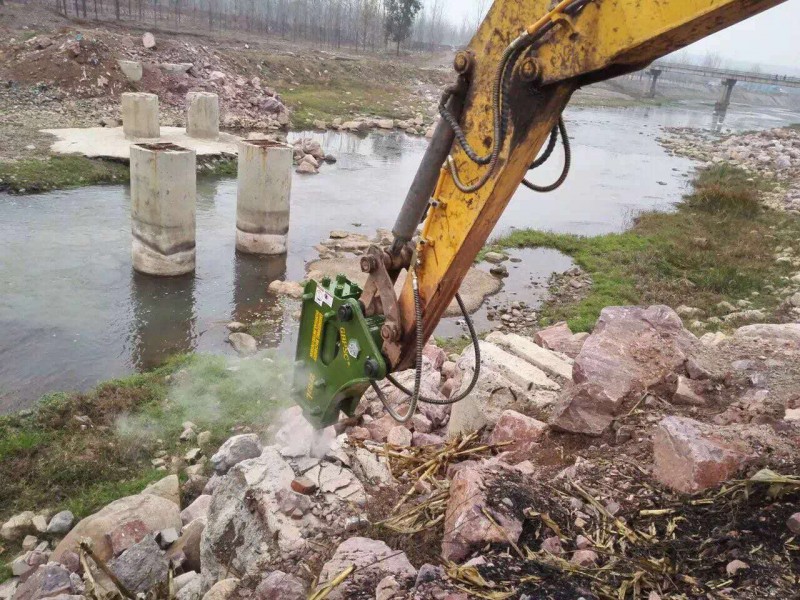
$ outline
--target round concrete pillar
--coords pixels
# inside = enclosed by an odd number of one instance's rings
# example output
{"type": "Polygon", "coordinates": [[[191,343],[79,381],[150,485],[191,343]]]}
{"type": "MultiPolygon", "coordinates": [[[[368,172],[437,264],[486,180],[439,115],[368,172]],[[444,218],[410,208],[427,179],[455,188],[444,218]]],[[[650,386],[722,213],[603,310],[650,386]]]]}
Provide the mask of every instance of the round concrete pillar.
{"type": "Polygon", "coordinates": [[[159,276],[177,276],[195,271],[196,169],[196,152],[168,143],[150,144],[135,144],[131,146],[130,168],[131,184],[132,258],[134,269],[142,273],[159,276]]]}
{"type": "Polygon", "coordinates": [[[122,110],[123,130],[125,137],[133,139],[154,139],[160,137],[159,116],[159,104],[157,95],[148,93],[122,93],[122,110]]]}
{"type": "Polygon", "coordinates": [[[238,177],[236,249],[244,253],[273,255],[282,254],[287,251],[287,237],[289,224],[293,150],[290,146],[267,140],[245,140],[238,143],[238,177]]]}
{"type": "Polygon", "coordinates": [[[189,137],[204,139],[217,139],[219,135],[219,103],[217,94],[206,92],[191,92],[186,96],[187,106],[187,133],[189,137]]]}

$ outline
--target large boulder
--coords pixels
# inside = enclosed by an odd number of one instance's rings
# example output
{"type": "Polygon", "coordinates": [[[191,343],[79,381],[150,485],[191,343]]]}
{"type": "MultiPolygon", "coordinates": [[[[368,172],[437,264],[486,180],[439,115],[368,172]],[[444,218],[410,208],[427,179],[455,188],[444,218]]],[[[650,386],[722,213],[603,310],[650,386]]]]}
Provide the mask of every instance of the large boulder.
{"type": "Polygon", "coordinates": [[[300,579],[292,575],[279,571],[275,571],[266,575],[256,588],[253,597],[257,600],[305,600],[307,597],[306,584],[300,579]]]}
{"type": "Polygon", "coordinates": [[[555,430],[599,436],[609,427],[628,399],[639,395],[674,372],[682,370],[689,354],[698,342],[694,335],[684,329],[681,319],[671,308],[664,306],[646,307],[608,307],[602,311],[594,331],[585,342],[574,363],[573,378],[577,386],[566,390],[561,396],[549,422],[555,430]]]}
{"type": "Polygon", "coordinates": [[[212,497],[211,495],[201,495],[191,504],[181,512],[181,518],[184,525],[187,525],[197,519],[206,517],[211,503],[212,497]]]}
{"type": "Polygon", "coordinates": [[[222,479],[214,492],[201,545],[201,563],[204,580],[207,584],[225,577],[228,572],[254,577],[274,569],[292,570],[300,556],[310,561],[322,546],[312,538],[321,534],[329,541],[345,531],[347,518],[361,513],[356,504],[365,500],[364,489],[349,469],[330,462],[323,463],[306,456],[298,459],[303,466],[302,472],[320,488],[311,497],[311,510],[299,505],[286,513],[282,510],[293,482],[300,474],[281,454],[277,446],[266,447],[259,457],[239,463],[222,479]],[[316,515],[329,515],[328,520],[323,520],[316,515]]]}
{"type": "Polygon", "coordinates": [[[171,545],[167,552],[167,558],[171,560],[180,559],[183,568],[199,572],[201,569],[201,563],[200,550],[202,535],[207,522],[205,518],[198,518],[185,526],[179,538],[175,543],[171,545]]]}
{"type": "Polygon", "coordinates": [[[573,334],[566,322],[559,322],[559,323],[541,330],[535,334],[534,339],[535,343],[546,349],[562,353],[574,358],[579,354],[587,337],[585,334],[573,334]]]}
{"type": "Polygon", "coordinates": [[[180,493],[180,482],[177,474],[172,474],[162,479],[147,486],[141,493],[147,495],[152,495],[161,497],[171,501],[177,505],[181,504],[180,493]]]}
{"type": "Polygon", "coordinates": [[[442,543],[442,557],[446,560],[459,563],[469,556],[471,552],[488,544],[509,544],[509,540],[516,543],[521,535],[524,518],[521,512],[526,506],[509,507],[492,494],[491,489],[495,483],[502,482],[504,495],[521,500],[524,496],[524,482],[520,473],[508,465],[494,462],[472,462],[461,465],[452,479],[445,517],[445,531],[442,543]],[[521,496],[515,495],[518,490],[521,496]]]}
{"type": "Polygon", "coordinates": [[[359,537],[355,537],[347,540],[338,546],[331,560],[325,563],[319,576],[320,585],[324,586],[350,567],[355,567],[355,571],[348,577],[327,596],[330,600],[346,600],[352,598],[374,598],[375,589],[385,576],[391,576],[400,583],[409,585],[415,581],[417,572],[404,553],[393,550],[382,541],[359,537]]]}
{"type": "Polygon", "coordinates": [[[713,428],[691,419],[676,417],[667,417],[660,422],[656,430],[653,441],[654,449],[654,476],[663,484],[681,492],[692,493],[714,486],[730,478],[749,458],[750,450],[746,444],[732,435],[724,435],[723,428],[713,428]]]}
{"type": "Polygon", "coordinates": [[[102,560],[107,561],[113,557],[112,545],[106,534],[123,524],[133,521],[141,521],[152,534],[162,530],[172,528],[181,529],[180,509],[175,503],[159,496],[142,494],[123,498],[111,503],[100,511],[80,521],[61,542],[53,553],[53,560],[60,562],[66,553],[77,553],[80,540],[88,537],[92,542],[94,551],[102,560]]]}

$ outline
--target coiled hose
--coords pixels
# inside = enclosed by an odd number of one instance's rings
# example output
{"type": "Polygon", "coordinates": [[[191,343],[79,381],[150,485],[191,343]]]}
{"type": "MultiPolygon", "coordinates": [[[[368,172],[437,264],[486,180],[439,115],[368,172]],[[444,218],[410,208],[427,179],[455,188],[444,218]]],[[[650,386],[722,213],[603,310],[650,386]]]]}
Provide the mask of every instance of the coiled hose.
{"type": "Polygon", "coordinates": [[[523,179],[522,184],[534,191],[544,193],[553,191],[561,186],[567,179],[571,166],[571,148],[567,131],[563,118],[559,117],[558,123],[554,128],[552,132],[546,149],[542,156],[533,162],[529,170],[535,169],[545,163],[550,157],[555,148],[556,140],[559,133],[561,138],[564,151],[564,164],[561,175],[553,184],[542,186],[533,183],[526,179],[523,179]]]}

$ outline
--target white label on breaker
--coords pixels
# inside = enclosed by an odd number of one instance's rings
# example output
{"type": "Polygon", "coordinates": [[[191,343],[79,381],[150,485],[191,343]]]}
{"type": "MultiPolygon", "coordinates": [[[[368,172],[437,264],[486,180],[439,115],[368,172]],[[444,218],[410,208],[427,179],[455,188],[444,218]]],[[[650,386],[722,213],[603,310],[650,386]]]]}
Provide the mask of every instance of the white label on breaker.
{"type": "Polygon", "coordinates": [[[320,287],[317,288],[315,295],[315,302],[320,306],[326,304],[330,307],[332,307],[334,298],[333,296],[320,287]]]}

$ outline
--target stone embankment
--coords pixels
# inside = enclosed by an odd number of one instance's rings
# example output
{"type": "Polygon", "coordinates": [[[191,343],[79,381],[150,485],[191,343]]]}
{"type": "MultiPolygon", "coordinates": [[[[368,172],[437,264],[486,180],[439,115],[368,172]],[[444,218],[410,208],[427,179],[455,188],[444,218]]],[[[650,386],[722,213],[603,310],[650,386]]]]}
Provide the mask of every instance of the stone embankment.
{"type": "MultiPolygon", "coordinates": [[[[354,417],[315,433],[296,408],[285,411],[267,444],[255,434],[239,433],[206,457],[206,434],[185,423],[186,455],[155,459],[159,468],[177,470],[137,495],[120,499],[76,524],[70,513],[25,512],[10,518],[0,529],[2,537],[24,549],[11,564],[13,578],[0,586],[0,599],[29,600],[66,595],[96,597],[100,589],[156,594],[172,585],[180,600],[244,598],[297,600],[316,590],[328,590],[328,598],[464,599],[490,591],[523,593],[529,584],[593,598],[616,578],[636,577],[653,599],[725,581],[727,593],[754,599],[795,576],[791,549],[772,552],[798,533],[798,479],[792,478],[800,461],[800,324],[752,325],[698,339],[684,327],[678,314],[665,306],[605,308],[592,335],[574,335],[564,323],[542,330],[533,339],[496,331],[480,342],[481,370],[472,395],[455,405],[445,403],[470,386],[476,366],[472,347],[454,356],[431,344],[424,350],[422,394],[437,403],[423,403],[408,424],[395,423],[374,391],[365,395],[354,417]],[[724,503],[745,495],[720,496],[698,504],[686,502],[685,494],[702,494],[730,480],[751,478],[751,486],[781,483],[784,500],[750,489],[749,508],[732,517],[724,503]],[[723,532],[739,528],[735,543],[715,538],[701,570],[684,571],[700,551],[695,529],[717,521],[723,532]],[[675,572],[649,568],[638,576],[641,552],[649,552],[654,561],[673,559],[675,572]],[[744,516],[762,519],[757,528],[734,520],[744,516]],[[661,547],[659,537],[674,540],[661,547]]],[[[406,395],[386,382],[381,387],[389,402],[402,405],[406,395]]],[[[412,387],[414,372],[399,373],[399,382],[412,387]]]]}
{"type": "Polygon", "coordinates": [[[773,188],[764,195],[764,204],[774,209],[800,214],[800,129],[791,127],[730,135],[721,139],[692,128],[666,128],[667,136],[659,141],[668,149],[677,154],[712,164],[730,162],[767,180],[774,182],[773,188]]]}

